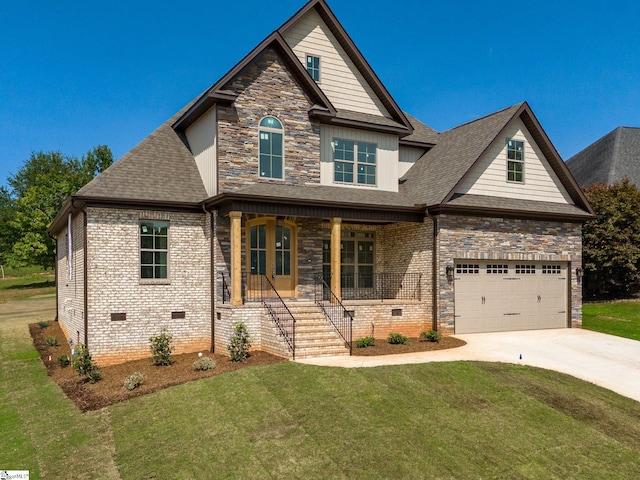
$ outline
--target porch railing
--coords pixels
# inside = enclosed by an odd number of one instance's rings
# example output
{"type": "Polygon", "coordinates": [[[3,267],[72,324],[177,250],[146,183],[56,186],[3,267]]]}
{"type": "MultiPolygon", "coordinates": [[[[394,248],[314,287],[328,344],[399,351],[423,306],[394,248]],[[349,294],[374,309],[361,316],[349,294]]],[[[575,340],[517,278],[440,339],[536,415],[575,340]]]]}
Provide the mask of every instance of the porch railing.
{"type": "Polygon", "coordinates": [[[341,273],[341,292],[342,300],[421,300],[421,280],[422,274],[418,273],[376,273],[372,274],[354,273],[341,273]]]}
{"type": "Polygon", "coordinates": [[[222,303],[225,304],[230,303],[231,296],[230,287],[229,283],[228,283],[224,273],[221,273],[222,281],[222,303]]]}
{"type": "Polygon", "coordinates": [[[292,355],[292,359],[295,360],[295,328],[296,320],[268,277],[264,275],[258,276],[248,276],[254,281],[260,281],[260,299],[266,309],[282,335],[285,342],[292,355]]]}
{"type": "Polygon", "coordinates": [[[353,315],[344,306],[341,302],[335,295],[325,281],[322,274],[317,274],[316,278],[315,295],[315,302],[322,310],[327,319],[331,323],[348,346],[351,356],[353,347],[352,336],[353,315]]]}

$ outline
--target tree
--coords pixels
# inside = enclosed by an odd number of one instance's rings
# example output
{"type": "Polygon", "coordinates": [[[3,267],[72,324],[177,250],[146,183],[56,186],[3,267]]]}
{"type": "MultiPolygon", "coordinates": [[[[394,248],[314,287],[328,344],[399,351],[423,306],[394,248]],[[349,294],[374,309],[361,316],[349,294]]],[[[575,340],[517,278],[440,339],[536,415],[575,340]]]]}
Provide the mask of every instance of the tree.
{"type": "Polygon", "coordinates": [[[11,209],[11,217],[8,223],[13,233],[13,245],[8,255],[14,264],[35,264],[47,268],[53,267],[55,260],[55,241],[47,235],[46,231],[67,198],[114,162],[112,153],[108,147],[101,145],[88,152],[81,159],[65,156],[58,152],[34,152],[16,174],[7,178],[11,190],[7,192],[11,209]]]}
{"type": "Polygon", "coordinates": [[[583,229],[583,265],[585,272],[584,283],[585,295],[594,295],[609,294],[615,296],[624,296],[640,291],[640,191],[626,179],[611,186],[595,185],[585,188],[584,192],[598,218],[586,222],[583,229]]]}
{"type": "Polygon", "coordinates": [[[10,257],[10,253],[17,238],[17,233],[11,222],[14,216],[15,208],[14,202],[7,188],[3,186],[0,186],[0,226],[3,226],[0,229],[0,265],[6,265],[8,262],[10,257]]]}

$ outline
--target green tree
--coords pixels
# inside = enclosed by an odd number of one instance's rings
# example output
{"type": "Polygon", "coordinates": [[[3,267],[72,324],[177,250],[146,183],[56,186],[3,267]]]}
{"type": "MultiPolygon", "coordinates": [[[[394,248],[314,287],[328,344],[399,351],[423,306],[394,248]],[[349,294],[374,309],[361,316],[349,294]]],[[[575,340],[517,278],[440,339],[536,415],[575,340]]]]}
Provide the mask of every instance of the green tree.
{"type": "Polygon", "coordinates": [[[585,272],[584,292],[587,296],[607,294],[615,296],[624,296],[640,291],[640,191],[626,179],[611,186],[595,185],[583,189],[598,218],[586,222],[583,229],[583,264],[585,272]]]}
{"type": "Polygon", "coordinates": [[[17,238],[17,233],[11,222],[14,218],[15,206],[8,189],[4,186],[0,186],[0,226],[3,226],[0,229],[0,265],[6,265],[9,261],[12,248],[17,238]]]}
{"type": "Polygon", "coordinates": [[[55,259],[55,241],[47,235],[46,231],[67,198],[114,162],[110,148],[101,145],[88,152],[80,159],[63,155],[59,152],[34,152],[18,172],[7,180],[10,187],[9,196],[12,213],[9,224],[13,234],[13,246],[8,254],[15,265],[33,264],[48,268],[53,267],[55,259]]]}

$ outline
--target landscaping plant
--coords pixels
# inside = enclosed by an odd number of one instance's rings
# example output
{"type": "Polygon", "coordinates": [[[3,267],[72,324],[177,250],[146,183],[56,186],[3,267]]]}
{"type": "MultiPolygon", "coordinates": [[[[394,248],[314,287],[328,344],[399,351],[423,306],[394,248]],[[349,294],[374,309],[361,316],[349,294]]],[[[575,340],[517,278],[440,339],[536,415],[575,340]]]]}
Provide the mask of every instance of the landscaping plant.
{"type": "Polygon", "coordinates": [[[390,333],[387,340],[389,344],[409,345],[409,341],[406,336],[399,333],[390,333]]]}
{"type": "Polygon", "coordinates": [[[375,345],[375,338],[371,336],[367,336],[356,340],[355,345],[358,348],[364,348],[375,345]]]}
{"type": "Polygon", "coordinates": [[[434,330],[429,330],[428,332],[426,331],[421,332],[419,337],[419,341],[424,342],[440,342],[441,338],[442,338],[440,333],[438,331],[434,330]]]}
{"type": "Polygon", "coordinates": [[[240,322],[235,323],[234,332],[227,347],[233,361],[237,362],[246,360],[248,356],[248,352],[251,346],[249,334],[244,323],[240,322]]]}
{"type": "Polygon", "coordinates": [[[131,391],[140,386],[145,375],[140,372],[135,372],[127,377],[124,382],[123,386],[123,390],[127,391],[131,391]]]}
{"type": "Polygon", "coordinates": [[[77,351],[72,363],[73,367],[81,376],[85,376],[90,383],[94,383],[101,379],[101,372],[99,367],[95,364],[87,347],[82,343],[78,343],[77,351]]]}
{"type": "Polygon", "coordinates": [[[175,349],[171,344],[173,336],[164,329],[163,330],[159,335],[150,337],[150,341],[151,343],[150,348],[153,358],[153,364],[159,366],[167,366],[172,364],[171,356],[171,352],[175,349]]]}
{"type": "Polygon", "coordinates": [[[71,361],[68,355],[61,355],[57,357],[57,361],[58,365],[62,368],[64,368],[70,365],[71,361]]]}
{"type": "Polygon", "coordinates": [[[200,371],[204,371],[213,369],[217,366],[215,360],[209,357],[202,357],[193,363],[193,366],[194,370],[200,371]]]}

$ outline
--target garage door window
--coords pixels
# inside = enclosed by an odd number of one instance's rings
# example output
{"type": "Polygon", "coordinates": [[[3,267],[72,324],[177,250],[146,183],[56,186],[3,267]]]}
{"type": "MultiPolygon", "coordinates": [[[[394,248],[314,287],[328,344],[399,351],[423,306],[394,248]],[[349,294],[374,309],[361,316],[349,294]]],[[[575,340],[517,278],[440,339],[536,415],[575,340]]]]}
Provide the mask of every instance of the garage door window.
{"type": "Polygon", "coordinates": [[[508,274],[508,265],[504,264],[487,264],[486,274],[508,274]]]}
{"type": "Polygon", "coordinates": [[[517,264],[515,268],[516,270],[516,274],[528,275],[531,274],[531,275],[535,275],[536,271],[536,266],[534,265],[519,265],[517,264]]]}
{"type": "Polygon", "coordinates": [[[542,265],[542,274],[545,275],[560,275],[561,273],[561,266],[559,265],[542,265]]]}
{"type": "Polygon", "coordinates": [[[459,274],[479,274],[479,264],[457,264],[456,267],[456,273],[459,274]]]}

